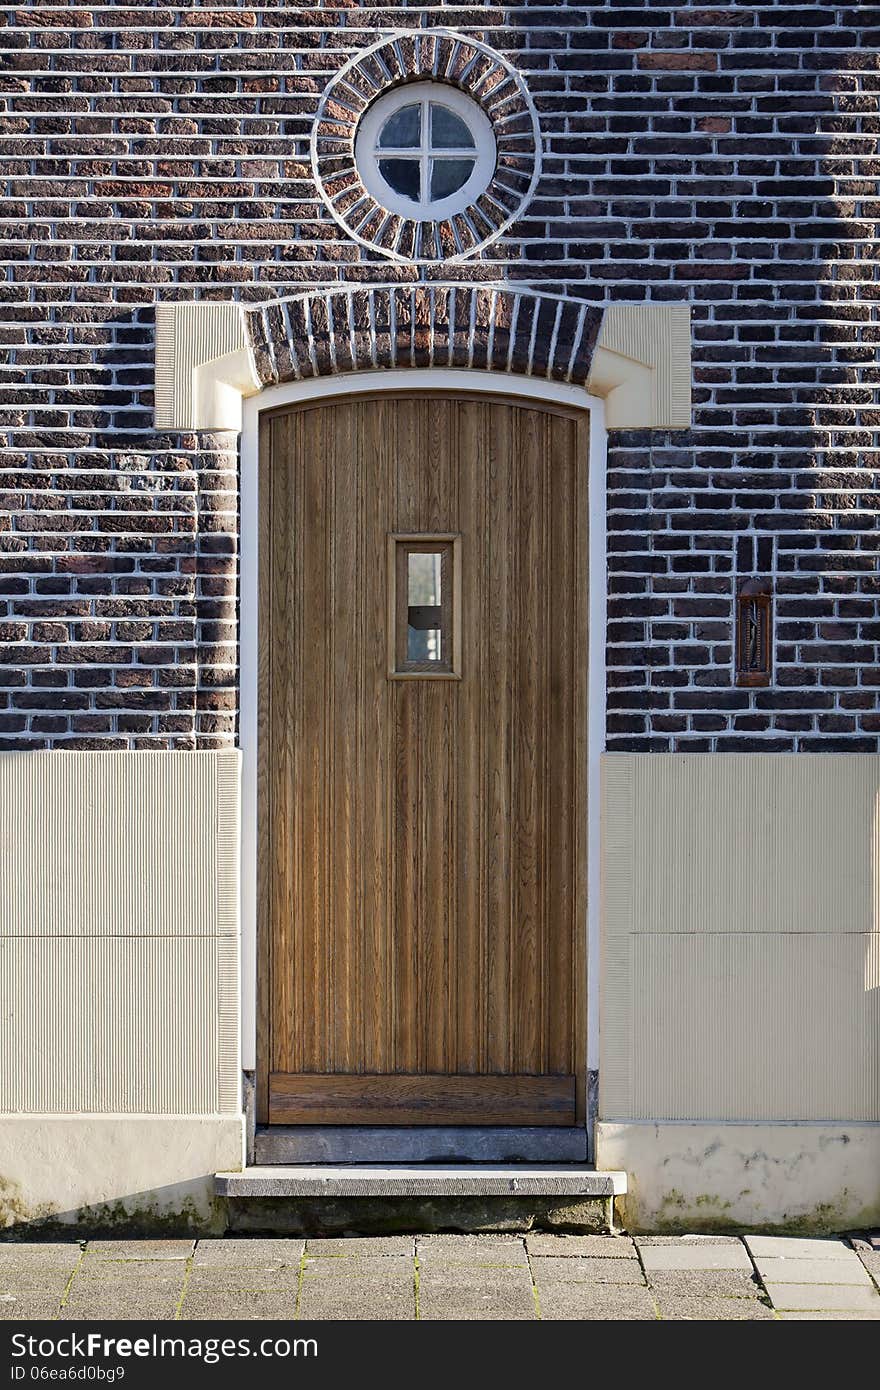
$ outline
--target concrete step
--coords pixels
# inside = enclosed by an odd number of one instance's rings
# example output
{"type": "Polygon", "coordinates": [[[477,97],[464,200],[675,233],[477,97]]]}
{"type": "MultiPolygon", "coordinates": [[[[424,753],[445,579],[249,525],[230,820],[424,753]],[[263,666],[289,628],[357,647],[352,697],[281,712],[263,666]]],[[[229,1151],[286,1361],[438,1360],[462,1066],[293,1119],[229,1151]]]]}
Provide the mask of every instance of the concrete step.
{"type": "Polygon", "coordinates": [[[451,1164],[375,1164],[259,1166],[214,1175],[217,1199],[225,1204],[229,1232],[304,1235],[377,1234],[448,1231],[478,1233],[537,1230],[613,1232],[615,1198],[626,1192],[626,1174],[616,1171],[599,1171],[584,1164],[490,1163],[451,1164]]]}
{"type": "Polygon", "coordinates": [[[344,1165],[252,1166],[240,1172],[219,1173],[214,1177],[217,1195],[230,1198],[291,1197],[522,1196],[574,1196],[609,1197],[626,1193],[626,1174],[619,1171],[600,1171],[583,1164],[473,1164],[350,1164],[344,1165]]]}

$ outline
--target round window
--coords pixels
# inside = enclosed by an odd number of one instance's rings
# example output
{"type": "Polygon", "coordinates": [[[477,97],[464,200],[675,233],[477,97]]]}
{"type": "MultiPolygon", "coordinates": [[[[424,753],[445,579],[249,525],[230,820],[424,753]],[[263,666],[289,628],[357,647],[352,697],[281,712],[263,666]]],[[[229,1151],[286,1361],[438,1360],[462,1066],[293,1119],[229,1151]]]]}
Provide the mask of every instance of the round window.
{"type": "Polygon", "coordinates": [[[422,82],[399,87],[379,98],[364,114],[355,137],[355,161],[366,189],[380,205],[409,219],[440,221],[463,211],[487,189],[496,169],[496,145],[490,121],[478,105],[463,92],[439,82],[422,82]]]}

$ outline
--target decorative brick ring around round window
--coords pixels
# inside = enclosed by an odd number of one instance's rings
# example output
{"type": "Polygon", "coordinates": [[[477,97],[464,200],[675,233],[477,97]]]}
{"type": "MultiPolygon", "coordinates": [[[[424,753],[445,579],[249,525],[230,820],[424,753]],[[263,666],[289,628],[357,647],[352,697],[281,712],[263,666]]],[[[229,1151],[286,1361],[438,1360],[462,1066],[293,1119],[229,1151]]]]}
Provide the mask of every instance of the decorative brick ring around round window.
{"type": "Polygon", "coordinates": [[[321,100],[312,133],[311,156],[316,183],[333,217],[353,239],[394,260],[426,264],[469,258],[500,236],[527,205],[540,171],[540,134],[535,108],[521,78],[506,60],[483,45],[446,29],[427,32],[403,31],[355,55],[328,85],[321,100]],[[494,173],[468,206],[441,220],[418,220],[383,207],[365,185],[355,160],[355,140],[362,118],[374,102],[405,84],[429,82],[448,85],[474,100],[491,126],[497,152],[494,173]]]}

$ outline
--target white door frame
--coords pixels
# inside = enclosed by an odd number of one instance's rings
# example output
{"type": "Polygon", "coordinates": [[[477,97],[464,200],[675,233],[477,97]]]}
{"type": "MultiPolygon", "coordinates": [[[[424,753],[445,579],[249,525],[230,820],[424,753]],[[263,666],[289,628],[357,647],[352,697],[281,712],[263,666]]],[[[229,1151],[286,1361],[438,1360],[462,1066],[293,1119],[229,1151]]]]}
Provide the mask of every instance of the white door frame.
{"type": "Polygon", "coordinates": [[[607,445],[604,400],[588,395],[583,388],[510,374],[464,369],[416,368],[349,373],[271,387],[244,401],[240,456],[240,745],[242,754],[241,847],[241,973],[242,1067],[248,1071],[256,1068],[257,920],[258,533],[258,476],[259,420],[261,412],[315,400],[329,400],[362,393],[425,390],[498,394],[575,407],[589,412],[589,535],[588,734],[587,923],[586,978],[587,1006],[587,1073],[599,1068],[599,941],[600,757],[605,745],[606,672],[605,661],[607,569],[606,558],[606,461],[607,445]]]}

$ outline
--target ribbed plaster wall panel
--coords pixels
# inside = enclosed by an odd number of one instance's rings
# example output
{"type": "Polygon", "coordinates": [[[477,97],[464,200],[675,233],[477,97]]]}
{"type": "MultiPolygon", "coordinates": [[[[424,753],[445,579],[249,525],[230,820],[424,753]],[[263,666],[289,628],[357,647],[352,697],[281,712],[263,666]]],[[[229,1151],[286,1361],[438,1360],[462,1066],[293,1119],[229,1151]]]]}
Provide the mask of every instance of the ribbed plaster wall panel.
{"type": "Polygon", "coordinates": [[[228,1073],[231,1059],[217,1002],[229,983],[222,978],[232,964],[220,938],[144,939],[96,938],[0,939],[0,1110],[25,1113],[218,1113],[236,1108],[229,1084],[222,1084],[221,1053],[228,1073]]]}
{"type": "Polygon", "coordinates": [[[876,977],[880,934],[690,934],[633,935],[630,939],[630,980],[638,1027],[632,1033],[631,1117],[681,1119],[713,1115],[730,1120],[814,1119],[855,1121],[876,1119],[880,1112],[880,991],[876,977]]]}
{"type": "Polygon", "coordinates": [[[870,755],[610,755],[603,757],[601,1114],[604,1119],[685,1119],[870,1120],[880,1118],[880,913],[878,909],[880,790],[880,758],[870,755]]]}
{"type": "Polygon", "coordinates": [[[238,930],[238,752],[9,752],[0,754],[0,804],[15,811],[5,816],[0,834],[0,936],[105,935],[160,936],[235,934],[238,930]]]}

